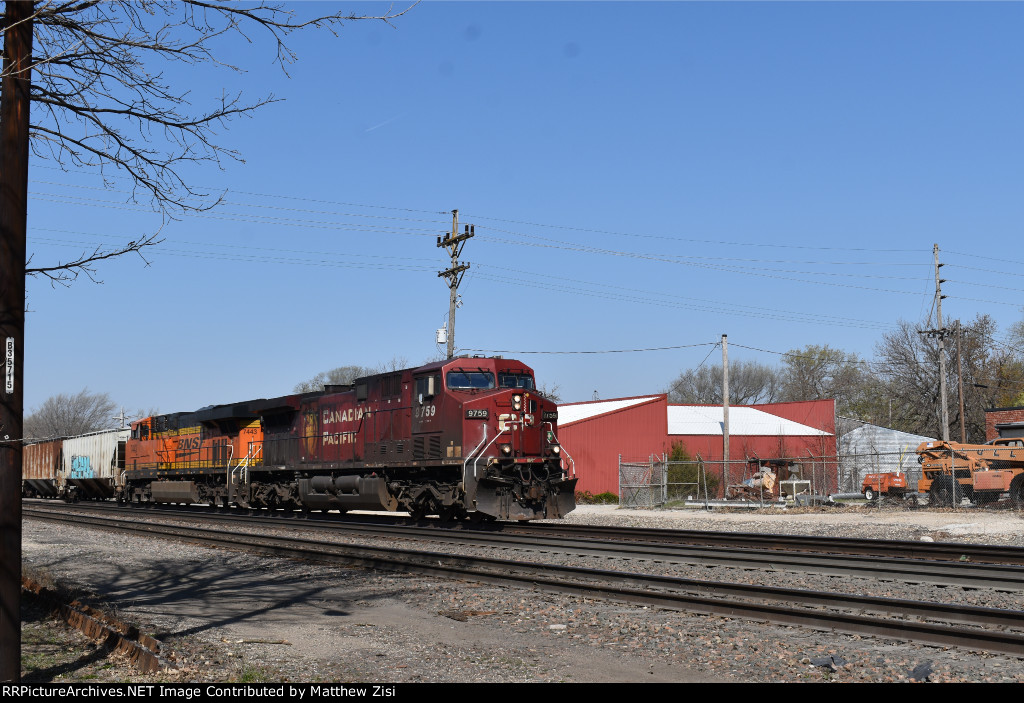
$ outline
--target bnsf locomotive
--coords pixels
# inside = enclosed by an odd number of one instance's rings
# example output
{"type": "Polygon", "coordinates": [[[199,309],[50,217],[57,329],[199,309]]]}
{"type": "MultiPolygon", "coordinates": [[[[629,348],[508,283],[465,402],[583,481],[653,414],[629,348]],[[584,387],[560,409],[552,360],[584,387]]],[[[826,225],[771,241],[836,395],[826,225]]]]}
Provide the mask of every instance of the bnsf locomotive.
{"type": "Polygon", "coordinates": [[[114,488],[120,502],[193,503],[254,508],[321,510],[403,510],[418,518],[432,513],[446,518],[479,517],[520,520],[562,517],[575,507],[575,477],[557,439],[557,406],[537,392],[532,369],[520,362],[501,358],[461,357],[416,368],[359,378],[350,386],[328,386],[324,391],[205,408],[195,412],[153,416],[134,423],[125,450],[124,470],[114,488]]]}

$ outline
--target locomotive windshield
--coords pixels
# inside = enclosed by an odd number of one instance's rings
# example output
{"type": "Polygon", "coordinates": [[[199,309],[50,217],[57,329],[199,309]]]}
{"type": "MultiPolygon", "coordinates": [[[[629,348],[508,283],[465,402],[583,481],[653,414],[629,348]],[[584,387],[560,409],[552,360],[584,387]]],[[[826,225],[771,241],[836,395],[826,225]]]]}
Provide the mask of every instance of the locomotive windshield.
{"type": "Polygon", "coordinates": [[[499,386],[503,388],[521,388],[529,390],[534,389],[534,380],[531,375],[522,373],[499,373],[499,386]]]}
{"type": "Polygon", "coordinates": [[[494,373],[487,371],[469,371],[460,369],[458,370],[449,371],[447,375],[447,384],[449,389],[491,389],[495,388],[495,384],[494,373]]]}

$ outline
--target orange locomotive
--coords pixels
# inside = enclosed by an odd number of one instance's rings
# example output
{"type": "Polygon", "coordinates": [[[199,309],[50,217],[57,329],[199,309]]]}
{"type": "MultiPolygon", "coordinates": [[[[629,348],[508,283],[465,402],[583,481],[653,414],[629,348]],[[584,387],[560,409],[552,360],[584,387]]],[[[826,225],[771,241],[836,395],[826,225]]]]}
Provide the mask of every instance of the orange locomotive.
{"type": "Polygon", "coordinates": [[[557,406],[537,391],[532,370],[520,362],[500,358],[464,357],[359,379],[351,386],[330,386],[320,392],[211,407],[194,412],[150,417],[133,424],[119,500],[129,502],[208,503],[212,505],[318,510],[404,510],[417,517],[432,513],[451,518],[470,516],[522,520],[560,517],[574,509],[576,479],[557,439],[557,406]]]}
{"type": "MultiPolygon", "coordinates": [[[[223,491],[199,490],[207,481],[158,480],[165,477],[195,476],[203,478],[215,477],[234,466],[248,466],[262,444],[262,429],[259,419],[250,417],[232,418],[223,416],[238,413],[239,408],[227,406],[221,409],[149,417],[133,423],[131,436],[125,448],[125,477],[150,479],[151,487],[148,499],[157,502],[192,503],[203,499],[212,503],[220,501],[225,505],[233,501],[234,496],[229,494],[231,480],[225,480],[223,491]]],[[[144,492],[136,491],[133,498],[140,499],[144,492]]],[[[123,492],[122,499],[130,499],[130,494],[123,492]]]]}

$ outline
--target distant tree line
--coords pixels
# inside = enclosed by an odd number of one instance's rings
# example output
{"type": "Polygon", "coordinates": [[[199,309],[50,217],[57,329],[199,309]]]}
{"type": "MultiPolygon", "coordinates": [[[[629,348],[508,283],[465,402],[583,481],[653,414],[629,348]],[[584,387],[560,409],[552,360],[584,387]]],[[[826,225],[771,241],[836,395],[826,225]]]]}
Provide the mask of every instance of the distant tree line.
{"type": "Polygon", "coordinates": [[[343,386],[352,385],[357,378],[396,371],[408,368],[409,363],[406,357],[394,357],[389,361],[380,363],[373,367],[354,365],[340,366],[317,374],[308,380],[300,382],[294,386],[293,392],[298,393],[318,392],[324,390],[327,385],[339,385],[343,386]]]}
{"type": "MultiPolygon", "coordinates": [[[[60,437],[71,437],[92,432],[120,427],[118,406],[107,393],[94,393],[85,388],[74,394],[58,394],[50,397],[24,419],[23,434],[27,439],[48,439],[60,437]]],[[[125,423],[158,414],[159,410],[155,408],[139,409],[132,413],[125,413],[124,418],[125,423]]]]}
{"type": "MultiPolygon", "coordinates": [[[[920,333],[917,326],[902,320],[894,331],[886,333],[876,345],[872,360],[826,345],[811,345],[786,352],[777,366],[753,362],[729,360],[729,402],[736,405],[826,399],[835,399],[838,415],[917,434],[942,437],[941,424],[938,339],[920,333]]],[[[1024,321],[1012,325],[1003,341],[997,339],[997,324],[987,315],[979,315],[961,328],[959,360],[955,330],[945,339],[947,400],[950,439],[960,439],[960,407],[958,393],[958,370],[961,366],[967,442],[985,441],[985,408],[1024,405],[1024,321]]],[[[710,364],[683,371],[666,390],[670,403],[718,404],[722,402],[722,365],[710,364]]]]}

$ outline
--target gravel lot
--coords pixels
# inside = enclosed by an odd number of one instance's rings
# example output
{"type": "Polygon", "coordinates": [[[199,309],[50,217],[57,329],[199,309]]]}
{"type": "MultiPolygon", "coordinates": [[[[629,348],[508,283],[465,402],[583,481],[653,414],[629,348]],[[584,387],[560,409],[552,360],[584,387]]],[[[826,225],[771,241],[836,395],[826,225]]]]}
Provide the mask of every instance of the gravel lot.
{"type": "MultiPolygon", "coordinates": [[[[25,573],[66,586],[159,639],[173,650],[178,669],[142,676],[31,610],[25,614],[23,654],[31,661],[25,680],[82,681],[144,681],[497,682],[632,682],[963,681],[1024,682],[1024,659],[653,609],[434,578],[337,568],[26,521],[23,540],[25,573]]],[[[1024,517],[1014,512],[895,510],[859,508],[751,512],[655,511],[619,510],[613,506],[581,506],[566,522],[776,533],[935,540],[1024,545],[1024,517]]],[[[897,598],[914,594],[907,584],[869,585],[866,579],[842,580],[855,591],[889,588],[897,598]]],[[[949,599],[985,600],[986,593],[946,588],[949,599]]],[[[1024,597],[1000,594],[998,607],[1024,607],[1024,597]]],[[[768,578],[778,584],[780,575],[745,571],[746,579],[768,578]]],[[[721,569],[712,574],[691,577],[728,580],[721,569]]]]}

